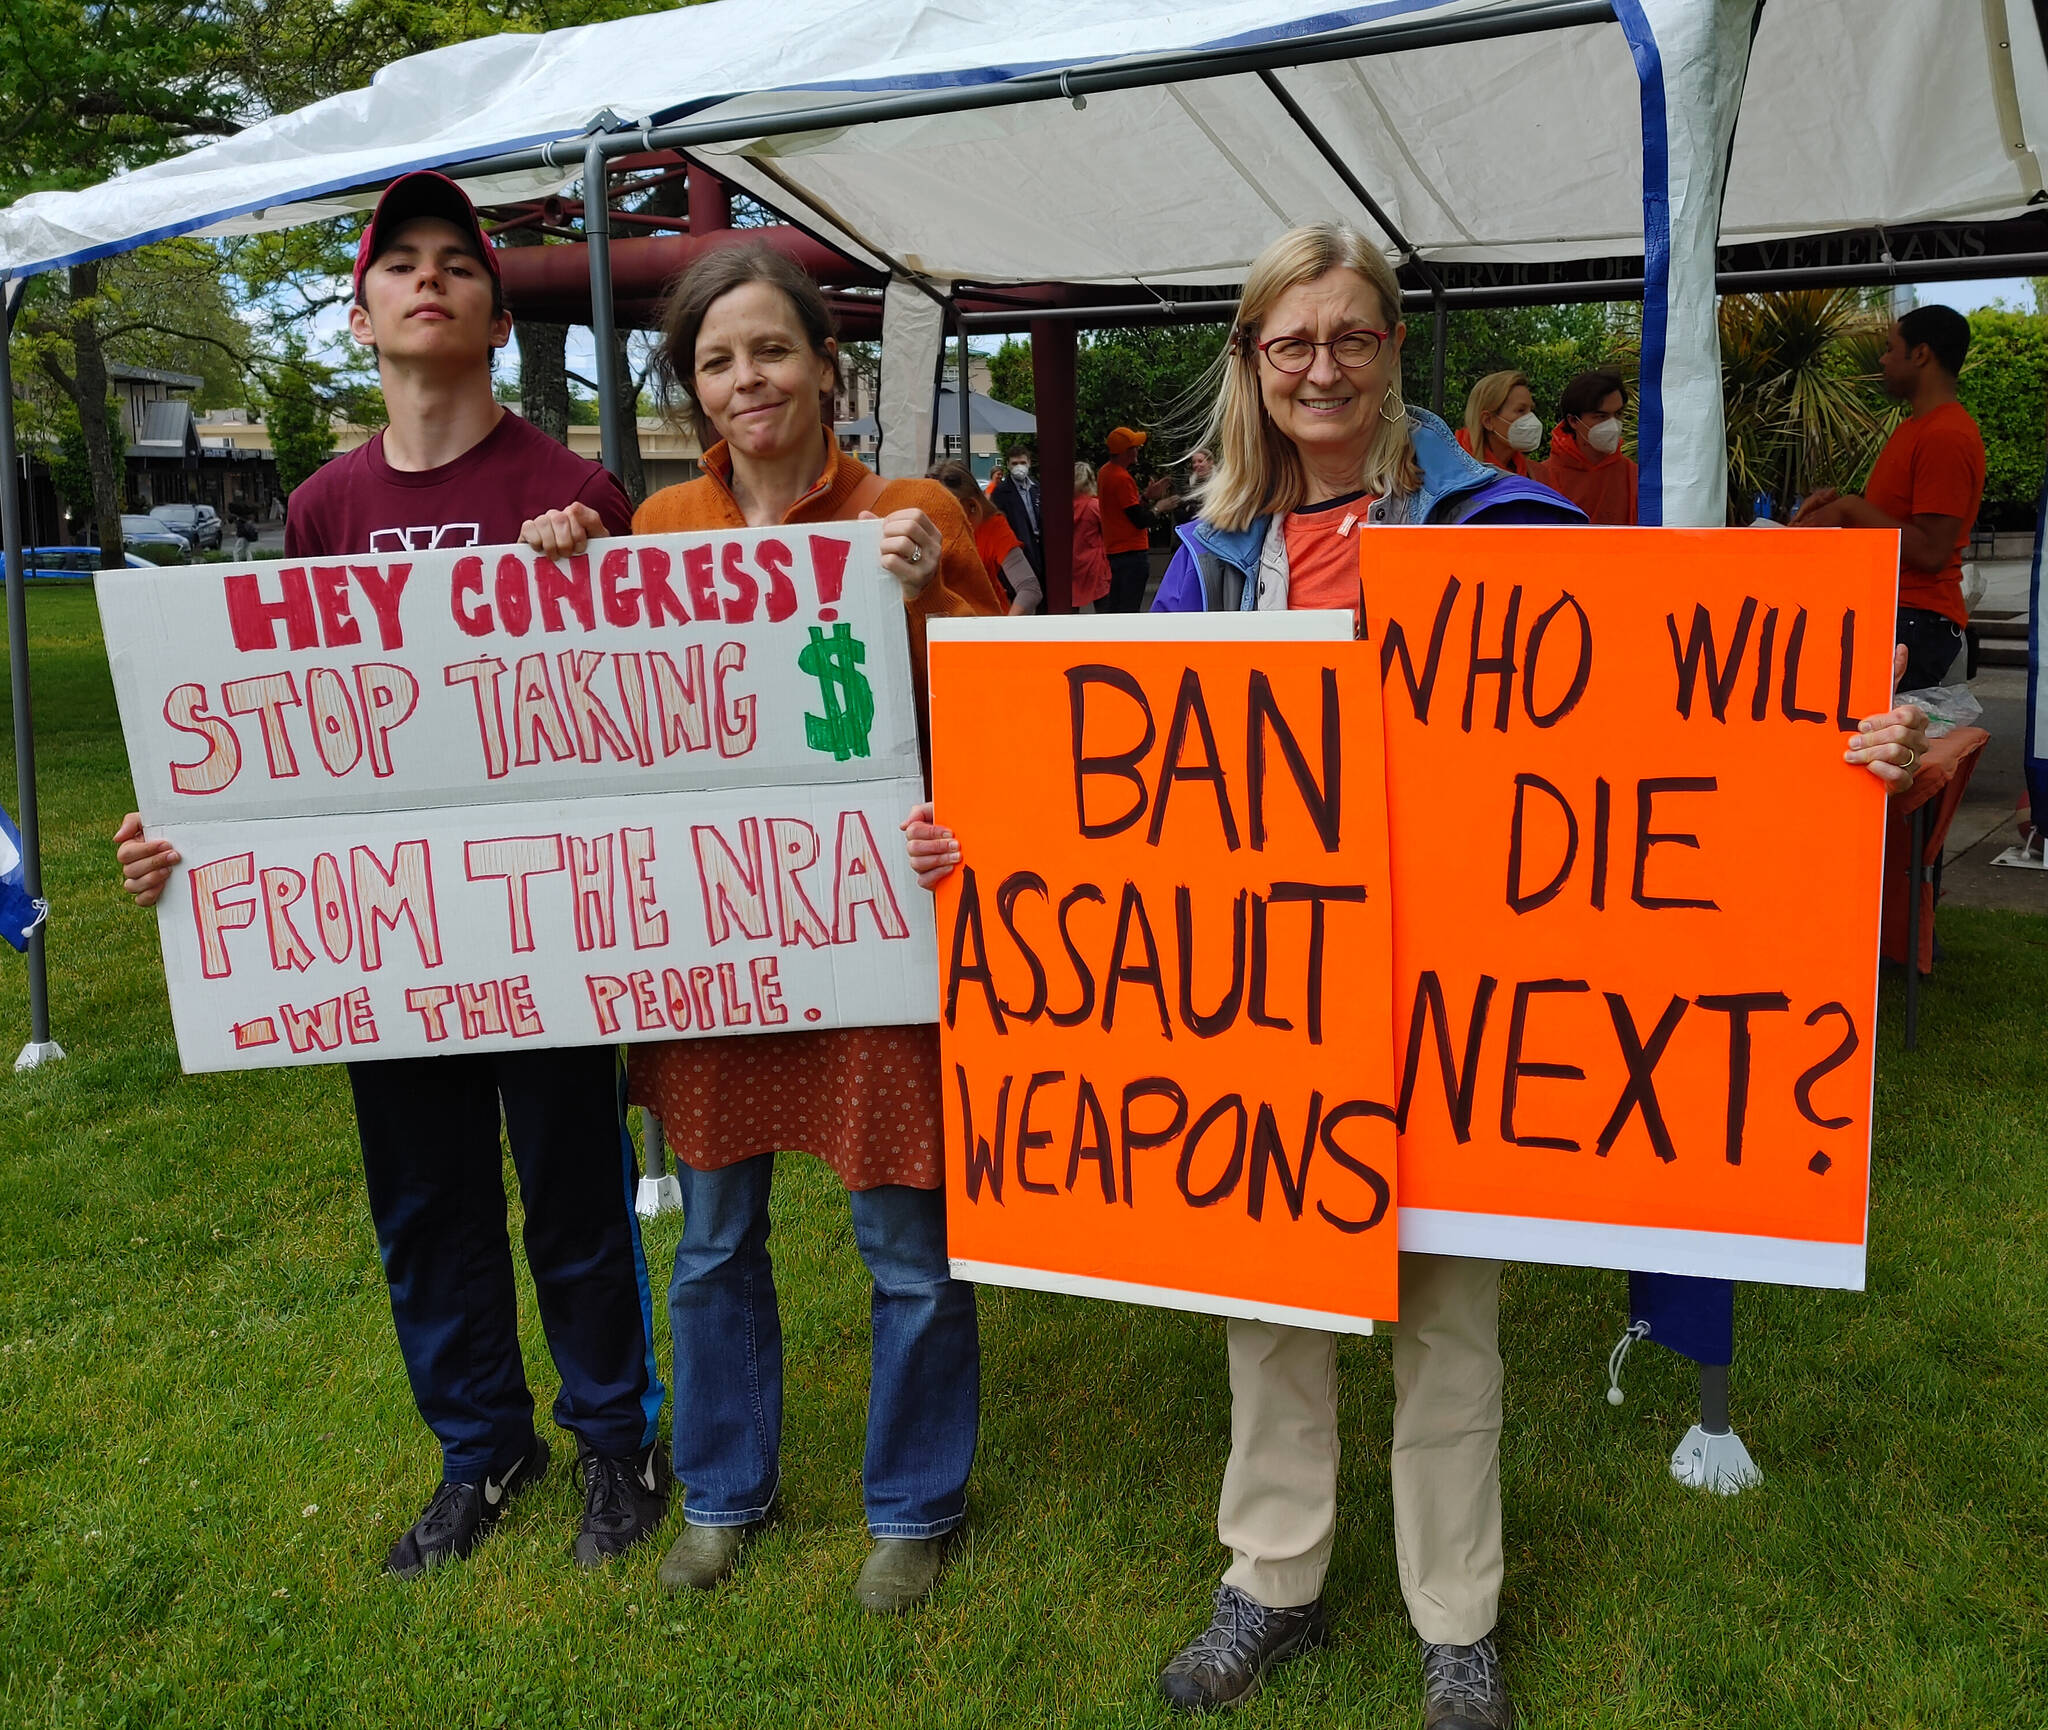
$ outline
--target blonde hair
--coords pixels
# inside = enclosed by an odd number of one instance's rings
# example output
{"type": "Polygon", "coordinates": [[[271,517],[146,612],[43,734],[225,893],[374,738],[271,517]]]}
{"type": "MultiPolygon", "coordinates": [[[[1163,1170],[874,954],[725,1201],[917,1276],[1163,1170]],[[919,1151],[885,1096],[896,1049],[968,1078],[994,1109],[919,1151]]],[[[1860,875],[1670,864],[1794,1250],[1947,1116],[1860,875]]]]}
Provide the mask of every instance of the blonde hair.
{"type": "MultiPolygon", "coordinates": [[[[1327,223],[1295,227],[1268,245],[1250,266],[1230,340],[1212,369],[1216,395],[1200,444],[1214,454],[1215,470],[1203,491],[1203,516],[1221,529],[1243,529],[1261,514],[1291,511],[1305,500],[1308,485],[1297,449],[1273,425],[1260,396],[1257,344],[1261,322],[1288,289],[1316,281],[1333,270],[1353,270],[1372,286],[1390,329],[1400,319],[1401,299],[1398,282],[1383,253],[1363,235],[1347,226],[1327,223]]],[[[1387,394],[1401,412],[1376,424],[1359,476],[1360,487],[1379,495],[1416,490],[1422,484],[1401,395],[1398,352],[1387,394]]]]}
{"type": "Polygon", "coordinates": [[[1484,376],[1473,387],[1466,402],[1463,423],[1470,451],[1475,456],[1484,457],[1487,432],[1484,422],[1484,415],[1500,413],[1515,387],[1531,389],[1525,374],[1514,370],[1503,370],[1484,376]]]}
{"type": "Polygon", "coordinates": [[[1077,461],[1074,466],[1074,491],[1077,496],[1086,496],[1094,493],[1096,489],[1096,478],[1094,469],[1084,461],[1077,461]]]}

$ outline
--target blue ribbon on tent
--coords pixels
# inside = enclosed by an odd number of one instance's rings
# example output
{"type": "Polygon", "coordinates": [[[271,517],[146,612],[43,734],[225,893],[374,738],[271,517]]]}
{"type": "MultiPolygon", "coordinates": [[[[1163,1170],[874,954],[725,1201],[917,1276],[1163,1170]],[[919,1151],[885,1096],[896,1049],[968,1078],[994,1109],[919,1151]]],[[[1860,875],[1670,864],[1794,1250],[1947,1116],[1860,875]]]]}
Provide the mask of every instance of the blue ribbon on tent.
{"type": "Polygon", "coordinates": [[[2048,596],[2043,593],[2043,548],[2048,539],[2048,477],[2044,477],[2030,577],[2027,703],[2025,733],[2025,773],[2035,834],[2048,833],[2048,729],[2043,716],[2042,661],[2044,638],[2048,638],[2048,596]]]}
{"type": "Polygon", "coordinates": [[[25,951],[31,934],[48,915],[48,901],[32,898],[27,891],[20,835],[14,823],[4,809],[0,809],[0,935],[18,951],[25,951]]]}
{"type": "Polygon", "coordinates": [[[1703,1365],[1724,1366],[1732,1363],[1734,1283],[1726,1280],[1632,1271],[1629,1276],[1631,1323],[1644,1325],[1645,1337],[1703,1365]]]}

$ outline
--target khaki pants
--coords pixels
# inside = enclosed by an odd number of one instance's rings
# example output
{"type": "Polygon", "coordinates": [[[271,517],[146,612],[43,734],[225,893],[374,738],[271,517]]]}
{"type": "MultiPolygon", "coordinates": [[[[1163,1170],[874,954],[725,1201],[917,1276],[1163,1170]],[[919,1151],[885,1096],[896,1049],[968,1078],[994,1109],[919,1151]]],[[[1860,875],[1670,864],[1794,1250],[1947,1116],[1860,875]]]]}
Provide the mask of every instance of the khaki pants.
{"type": "MultiPolygon", "coordinates": [[[[1498,1462],[1503,1390],[1498,1340],[1499,1262],[1403,1253],[1399,1262],[1399,1307],[1393,1347],[1396,1399],[1392,1430],[1391,1473],[1398,1571],[1410,1619],[1425,1641],[1469,1645],[1494,1627],[1504,1568],[1498,1462]]],[[[1233,1441],[1219,1502],[1218,1537],[1235,1554],[1224,1580],[1270,1608],[1300,1606],[1320,1596],[1334,1540],[1339,1443],[1336,1421],[1335,1335],[1248,1320],[1231,1320],[1228,1329],[1233,1441]]]]}

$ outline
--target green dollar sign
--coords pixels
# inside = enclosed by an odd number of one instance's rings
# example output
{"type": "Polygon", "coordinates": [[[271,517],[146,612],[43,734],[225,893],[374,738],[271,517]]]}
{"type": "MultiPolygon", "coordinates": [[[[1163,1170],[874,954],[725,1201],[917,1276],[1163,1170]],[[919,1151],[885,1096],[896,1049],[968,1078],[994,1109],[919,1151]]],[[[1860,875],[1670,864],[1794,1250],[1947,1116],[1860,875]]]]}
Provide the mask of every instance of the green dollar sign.
{"type": "Polygon", "coordinates": [[[799,669],[820,679],[824,716],[805,713],[806,742],[813,750],[830,751],[838,761],[870,756],[869,738],[874,716],[873,691],[858,666],[866,660],[865,644],[852,636],[848,623],[836,623],[829,637],[820,627],[809,627],[810,642],[798,653],[799,669]]]}

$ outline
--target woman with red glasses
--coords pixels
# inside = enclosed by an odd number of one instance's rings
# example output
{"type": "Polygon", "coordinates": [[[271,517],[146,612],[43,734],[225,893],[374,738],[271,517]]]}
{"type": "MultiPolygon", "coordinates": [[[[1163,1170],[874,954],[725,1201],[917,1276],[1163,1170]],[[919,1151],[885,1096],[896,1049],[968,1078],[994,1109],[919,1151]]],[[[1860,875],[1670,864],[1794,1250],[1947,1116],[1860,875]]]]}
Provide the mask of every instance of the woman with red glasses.
{"type": "MultiPolygon", "coordinates": [[[[1398,284],[1383,254],[1354,231],[1324,224],[1283,234],[1251,266],[1204,441],[1217,463],[1153,610],[1361,608],[1356,532],[1381,524],[1584,523],[1581,509],[1536,481],[1498,470],[1460,447],[1442,420],[1402,402],[1398,284]]],[[[1399,1264],[1399,1322],[1394,1331],[1391,1481],[1398,1573],[1408,1613],[1422,1641],[1426,1730],[1505,1730],[1514,1716],[1492,1636],[1504,1573],[1499,1466],[1502,1413],[1498,1261],[1404,1253],[1399,1264]]],[[[1234,1705],[1251,1695],[1271,1667],[1327,1638],[1322,1590],[1335,1536],[1338,1448],[1334,1335],[1280,1324],[1235,1318],[1227,1324],[1233,1441],[1220,1496],[1218,1534],[1232,1552],[1209,1626],[1168,1663],[1160,1683],[1170,1703],[1185,1710],[1234,1705]]],[[[1848,756],[1891,784],[1907,784],[1925,719],[1909,708],[1876,719],[1848,756]]]]}

